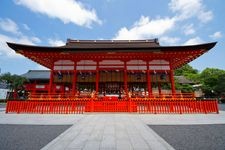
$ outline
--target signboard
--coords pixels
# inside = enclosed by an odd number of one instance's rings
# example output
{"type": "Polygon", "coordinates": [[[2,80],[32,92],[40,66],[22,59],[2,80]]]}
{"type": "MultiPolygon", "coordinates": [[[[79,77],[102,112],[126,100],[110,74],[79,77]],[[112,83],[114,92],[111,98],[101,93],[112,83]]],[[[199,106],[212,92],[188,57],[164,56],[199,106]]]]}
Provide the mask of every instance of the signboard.
{"type": "Polygon", "coordinates": [[[0,99],[6,99],[7,98],[7,94],[9,90],[9,84],[8,84],[4,82],[0,82],[0,99]]]}
{"type": "Polygon", "coordinates": [[[10,89],[0,89],[0,99],[6,99],[7,98],[7,94],[9,90],[10,89]]]}

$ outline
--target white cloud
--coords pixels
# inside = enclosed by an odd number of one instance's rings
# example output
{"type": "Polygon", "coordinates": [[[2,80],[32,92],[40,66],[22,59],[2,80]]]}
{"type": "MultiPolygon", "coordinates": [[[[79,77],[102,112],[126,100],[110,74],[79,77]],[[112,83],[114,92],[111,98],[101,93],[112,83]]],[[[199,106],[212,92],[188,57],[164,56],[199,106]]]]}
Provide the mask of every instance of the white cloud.
{"type": "Polygon", "coordinates": [[[204,42],[200,37],[194,37],[196,38],[192,38],[185,42],[183,45],[193,45],[200,44],[204,42]]]}
{"type": "Polygon", "coordinates": [[[141,18],[136,22],[134,24],[130,29],[128,29],[125,27],[121,28],[113,39],[119,40],[120,39],[133,39],[133,40],[137,39],[154,38],[162,35],[174,28],[175,22],[176,21],[172,18],[166,18],[160,19],[162,18],[151,20],[150,21],[149,17],[141,16],[141,18]]]}
{"type": "Polygon", "coordinates": [[[81,26],[91,27],[92,23],[96,23],[101,24],[101,20],[99,20],[94,9],[89,9],[85,8],[83,4],[80,2],[73,0],[16,0],[16,4],[25,6],[26,7],[32,11],[38,13],[40,13],[46,15],[51,18],[55,18],[59,19],[65,23],[70,23],[70,22],[75,24],[81,26]]]}
{"type": "Polygon", "coordinates": [[[20,34],[19,29],[16,23],[15,22],[8,18],[2,19],[0,17],[0,28],[5,31],[11,33],[16,34],[20,34]]]}
{"type": "Polygon", "coordinates": [[[35,43],[40,43],[42,41],[37,37],[31,37],[31,41],[35,43]]]}
{"type": "Polygon", "coordinates": [[[169,8],[178,15],[175,17],[179,20],[189,19],[189,18],[193,17],[197,17],[201,22],[205,23],[213,19],[213,15],[212,11],[210,11],[206,10],[205,6],[202,2],[202,0],[171,0],[171,2],[169,4],[169,8]]]}
{"type": "Polygon", "coordinates": [[[200,21],[204,23],[206,23],[212,20],[213,19],[213,15],[212,11],[200,11],[198,16],[197,16],[200,21]]]}
{"type": "Polygon", "coordinates": [[[162,36],[159,40],[161,44],[170,45],[177,45],[177,44],[180,40],[180,38],[176,37],[174,37],[162,36]]]}
{"type": "MultiPolygon", "coordinates": [[[[150,20],[151,19],[147,16],[141,16],[141,18],[133,24],[133,26],[129,28],[128,27],[124,27],[120,28],[116,34],[113,39],[119,40],[120,39],[140,39],[153,38],[158,37],[160,40],[162,42],[170,45],[175,44],[180,41],[180,38],[172,37],[168,36],[170,32],[175,30],[180,29],[184,32],[185,35],[192,35],[196,33],[196,31],[193,24],[186,25],[182,27],[180,27],[178,23],[183,23],[187,20],[193,19],[194,17],[198,19],[200,22],[205,23],[213,19],[213,15],[212,11],[206,9],[206,8],[202,0],[171,0],[168,5],[170,10],[175,13],[174,16],[154,19],[150,20]]],[[[188,43],[192,43],[201,42],[200,38],[198,36],[197,38],[189,39],[191,40],[186,42],[188,43]]]]}
{"type": "Polygon", "coordinates": [[[52,46],[61,46],[65,45],[65,41],[64,43],[62,40],[48,39],[48,43],[52,46]]]}
{"type": "Polygon", "coordinates": [[[189,24],[191,25],[185,25],[183,28],[184,34],[187,35],[195,34],[195,30],[193,26],[193,24],[189,24]]]}
{"type": "Polygon", "coordinates": [[[218,39],[222,37],[222,33],[218,31],[213,34],[209,36],[213,39],[218,39]]]}
{"type": "Polygon", "coordinates": [[[0,35],[0,46],[1,44],[0,51],[0,55],[2,55],[13,58],[21,58],[21,55],[17,54],[10,48],[8,46],[6,43],[6,42],[10,42],[23,44],[34,45],[37,43],[40,43],[41,41],[38,37],[32,36],[34,37],[29,37],[25,35],[20,31],[18,26],[15,22],[10,19],[6,18],[7,19],[1,19],[0,21],[0,25],[2,29],[9,32],[14,34],[12,36],[1,34],[0,35]],[[8,26],[9,28],[6,27],[8,26]]]}
{"type": "MultiPolygon", "coordinates": [[[[6,57],[17,58],[21,58],[21,55],[15,53],[15,51],[8,47],[9,46],[5,43],[7,42],[11,42],[24,44],[35,45],[37,41],[35,40],[33,40],[33,39],[23,35],[18,37],[14,36],[15,37],[11,37],[6,35],[0,34],[0,46],[1,44],[0,50],[0,54],[3,55],[8,56],[6,57]]],[[[37,37],[33,37],[34,39],[37,37]]]]}
{"type": "Polygon", "coordinates": [[[6,55],[6,56],[15,58],[16,57],[21,57],[21,55],[16,54],[15,51],[14,51],[7,46],[6,42],[13,42],[17,40],[15,39],[14,39],[8,36],[0,34],[0,46],[1,44],[0,53],[2,55],[6,55]]]}
{"type": "Polygon", "coordinates": [[[24,29],[29,31],[30,29],[28,25],[26,24],[22,24],[24,29]]]}

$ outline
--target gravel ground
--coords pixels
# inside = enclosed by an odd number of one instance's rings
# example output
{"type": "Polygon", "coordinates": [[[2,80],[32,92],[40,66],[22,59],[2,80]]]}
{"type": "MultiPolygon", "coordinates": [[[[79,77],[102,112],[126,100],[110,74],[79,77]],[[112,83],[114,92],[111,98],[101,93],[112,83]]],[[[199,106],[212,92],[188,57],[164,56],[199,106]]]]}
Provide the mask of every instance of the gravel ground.
{"type": "Polygon", "coordinates": [[[225,104],[219,104],[219,110],[221,110],[225,111],[225,104]]]}
{"type": "Polygon", "coordinates": [[[179,150],[224,150],[225,148],[225,124],[221,124],[215,125],[216,124],[212,125],[163,125],[149,125],[150,129],[151,128],[165,140],[172,146],[176,149],[179,150]]]}
{"type": "Polygon", "coordinates": [[[6,107],[6,103],[0,103],[0,108],[5,108],[6,107]]]}
{"type": "Polygon", "coordinates": [[[54,125],[56,126],[50,125],[0,125],[0,150],[38,150],[46,145],[60,134],[70,127],[69,125],[54,125]]]}

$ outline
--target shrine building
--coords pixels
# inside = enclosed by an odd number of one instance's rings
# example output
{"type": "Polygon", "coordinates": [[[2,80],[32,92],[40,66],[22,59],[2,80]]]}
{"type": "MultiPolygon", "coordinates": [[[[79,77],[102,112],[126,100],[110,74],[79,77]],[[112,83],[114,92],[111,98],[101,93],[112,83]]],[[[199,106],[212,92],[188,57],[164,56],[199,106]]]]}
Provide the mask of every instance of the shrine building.
{"type": "MultiPolygon", "coordinates": [[[[218,107],[216,102],[212,100],[205,101],[206,108],[202,108],[200,102],[196,100],[193,93],[183,93],[175,89],[174,74],[174,70],[192,61],[208,51],[216,45],[216,42],[196,45],[180,46],[160,46],[158,39],[142,40],[74,40],[68,39],[64,46],[54,47],[26,45],[13,43],[7,43],[9,47],[13,49],[16,53],[20,54],[37,63],[50,69],[49,82],[43,83],[31,82],[25,85],[29,93],[27,100],[20,103],[27,106],[34,105],[41,106],[42,110],[38,110],[29,108],[24,109],[19,112],[50,113],[78,113],[77,108],[81,112],[132,112],[155,113],[203,113],[218,112],[218,107]],[[53,106],[57,104],[57,109],[53,106]]],[[[10,105],[9,103],[7,112],[13,112],[13,100],[10,105]]]]}

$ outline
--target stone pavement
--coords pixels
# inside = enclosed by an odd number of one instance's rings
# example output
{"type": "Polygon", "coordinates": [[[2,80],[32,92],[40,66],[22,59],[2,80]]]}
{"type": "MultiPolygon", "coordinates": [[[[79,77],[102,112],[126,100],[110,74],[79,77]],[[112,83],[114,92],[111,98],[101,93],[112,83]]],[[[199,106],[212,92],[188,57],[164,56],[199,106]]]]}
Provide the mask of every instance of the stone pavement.
{"type": "Polygon", "coordinates": [[[153,149],[174,149],[162,139],[152,130],[147,126],[141,122],[138,118],[132,116],[136,115],[122,114],[94,114],[96,115],[90,114],[92,115],[85,115],[85,117],[76,124],[75,124],[69,129],[45,147],[43,148],[44,150],[51,149],[66,149],[70,150],[74,149],[93,150],[112,150],[116,149],[118,150],[135,149],[139,150],[140,149],[146,150],[153,149]]]}
{"type": "Polygon", "coordinates": [[[72,124],[74,125],[64,132],[44,147],[43,146],[43,150],[54,149],[76,150],[83,149],[81,150],[90,149],[106,150],[122,149],[120,150],[132,149],[136,150],[143,149],[158,149],[172,149],[174,148],[170,145],[150,128],[149,129],[148,125],[163,125],[196,124],[225,124],[225,112],[220,110],[220,114],[183,114],[181,115],[177,114],[173,115],[169,114],[140,114],[118,113],[106,113],[74,114],[65,115],[49,114],[5,114],[2,112],[0,112],[0,124],[32,124],[55,125],[59,125],[72,124]]]}

